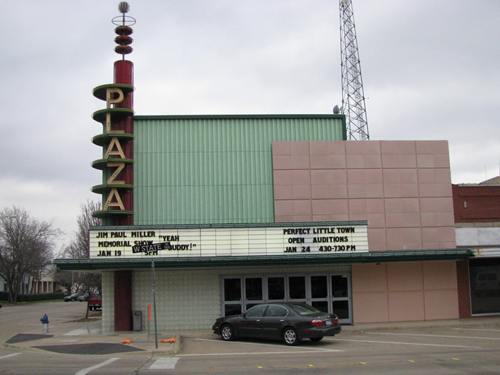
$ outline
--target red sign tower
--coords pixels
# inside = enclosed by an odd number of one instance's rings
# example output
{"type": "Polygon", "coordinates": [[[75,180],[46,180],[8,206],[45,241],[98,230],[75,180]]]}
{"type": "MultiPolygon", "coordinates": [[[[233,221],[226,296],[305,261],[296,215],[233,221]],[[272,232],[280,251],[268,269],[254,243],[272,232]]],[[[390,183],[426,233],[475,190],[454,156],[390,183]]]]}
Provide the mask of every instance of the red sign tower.
{"type": "MultiPolygon", "coordinates": [[[[114,62],[114,83],[102,85],[95,88],[93,92],[94,96],[106,102],[106,108],[93,113],[93,119],[103,124],[103,132],[93,138],[93,143],[103,148],[103,154],[102,158],[93,162],[92,167],[103,171],[101,184],[93,187],[91,191],[102,195],[102,209],[93,215],[102,219],[102,224],[112,226],[133,225],[133,142],[134,138],[133,109],[133,63],[125,59],[125,55],[130,54],[132,50],[131,44],[133,40],[130,36],[133,31],[131,26],[135,24],[135,18],[126,15],[129,9],[127,2],[121,2],[118,9],[123,15],[113,18],[112,22],[116,25],[115,52],[121,55],[122,59],[114,62]]],[[[114,316],[115,330],[120,331],[132,330],[132,272],[128,270],[114,271],[114,316]]]]}
{"type": "Polygon", "coordinates": [[[121,55],[122,59],[114,62],[114,83],[102,85],[95,88],[93,92],[94,96],[106,102],[106,108],[95,112],[92,117],[103,125],[103,133],[93,137],[93,143],[103,148],[103,158],[92,162],[93,167],[103,171],[103,177],[102,184],[93,187],[92,191],[102,195],[102,209],[94,214],[102,219],[104,225],[133,225],[133,139],[134,135],[133,120],[133,63],[125,59],[125,55],[132,52],[131,44],[133,40],[130,36],[133,31],[131,27],[135,23],[135,19],[126,15],[130,6],[125,2],[121,2],[118,7],[122,15],[113,18],[112,22],[116,25],[115,52],[121,55]]]}

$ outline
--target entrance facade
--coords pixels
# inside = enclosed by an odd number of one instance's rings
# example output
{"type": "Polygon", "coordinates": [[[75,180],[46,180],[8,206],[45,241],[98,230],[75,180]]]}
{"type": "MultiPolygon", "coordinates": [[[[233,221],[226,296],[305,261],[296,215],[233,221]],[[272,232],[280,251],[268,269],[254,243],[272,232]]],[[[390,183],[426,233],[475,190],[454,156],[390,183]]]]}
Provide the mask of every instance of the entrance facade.
{"type": "Polygon", "coordinates": [[[474,259],[469,261],[470,279],[471,311],[473,315],[477,315],[500,314],[500,258],[489,258],[487,259],[474,259]]]}
{"type": "Polygon", "coordinates": [[[255,304],[270,302],[299,302],[309,304],[324,312],[337,314],[341,323],[346,324],[352,324],[352,308],[351,275],[350,269],[342,272],[320,273],[302,273],[232,276],[223,276],[221,281],[222,301],[221,311],[224,316],[244,313],[255,304]]]}

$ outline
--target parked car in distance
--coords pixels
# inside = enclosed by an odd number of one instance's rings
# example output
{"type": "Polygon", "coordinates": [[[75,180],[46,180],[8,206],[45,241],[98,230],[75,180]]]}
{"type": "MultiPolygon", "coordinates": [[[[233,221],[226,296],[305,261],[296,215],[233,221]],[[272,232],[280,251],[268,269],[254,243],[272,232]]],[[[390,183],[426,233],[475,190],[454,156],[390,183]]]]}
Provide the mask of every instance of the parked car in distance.
{"type": "Polygon", "coordinates": [[[81,302],[87,301],[88,300],[90,295],[89,292],[83,292],[82,294],[81,292],[79,296],[78,294],[77,300],[81,302]]]}
{"type": "Polygon", "coordinates": [[[77,292],[66,295],[64,298],[63,298],[65,302],[74,301],[76,301],[78,297],[81,293],[82,292],[77,292]]]}
{"type": "Polygon", "coordinates": [[[97,295],[90,295],[88,298],[87,302],[88,304],[88,309],[92,311],[101,310],[102,308],[102,300],[101,296],[97,295]]]}
{"type": "Polygon", "coordinates": [[[333,336],[341,331],[341,327],[337,316],[323,312],[307,304],[289,302],[291,303],[268,303],[255,305],[244,314],[222,317],[217,319],[212,328],[215,333],[221,336],[222,340],[229,341],[240,337],[253,338],[260,338],[281,340],[287,345],[295,345],[304,339],[309,339],[314,342],[318,342],[325,336],[333,336]]]}

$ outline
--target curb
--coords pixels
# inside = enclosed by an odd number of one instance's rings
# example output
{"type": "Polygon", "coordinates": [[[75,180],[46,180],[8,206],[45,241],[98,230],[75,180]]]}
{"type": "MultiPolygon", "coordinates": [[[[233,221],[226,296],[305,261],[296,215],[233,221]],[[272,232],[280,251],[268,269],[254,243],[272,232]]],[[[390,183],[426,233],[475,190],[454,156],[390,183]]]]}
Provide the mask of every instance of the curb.
{"type": "Polygon", "coordinates": [[[182,344],[183,338],[181,335],[176,335],[176,341],[174,345],[174,349],[173,354],[177,354],[181,352],[182,348],[182,344]]]}
{"type": "Polygon", "coordinates": [[[151,354],[155,355],[159,354],[160,355],[175,355],[182,351],[182,342],[183,338],[179,335],[175,335],[176,342],[172,345],[172,347],[168,349],[164,349],[159,346],[158,350],[155,348],[145,351],[149,351],[151,354]]]}
{"type": "Polygon", "coordinates": [[[500,324],[500,316],[493,316],[489,317],[479,317],[451,320],[440,320],[418,321],[411,321],[403,322],[363,324],[351,325],[342,326],[342,331],[352,333],[362,333],[368,331],[395,330],[414,329],[440,328],[461,327],[482,327],[487,328],[492,326],[496,326],[500,324]]]}

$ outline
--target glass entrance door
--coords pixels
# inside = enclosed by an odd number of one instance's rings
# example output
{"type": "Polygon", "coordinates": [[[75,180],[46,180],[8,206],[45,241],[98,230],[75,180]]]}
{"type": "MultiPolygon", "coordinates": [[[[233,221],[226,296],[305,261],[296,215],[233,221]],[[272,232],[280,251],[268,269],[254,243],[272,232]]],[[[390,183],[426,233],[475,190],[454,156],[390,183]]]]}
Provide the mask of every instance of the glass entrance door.
{"type": "Polygon", "coordinates": [[[316,274],[256,275],[227,276],[223,278],[223,315],[241,314],[256,304],[268,302],[300,302],[309,304],[324,312],[337,314],[341,323],[346,324],[352,324],[352,301],[350,272],[341,274],[331,273],[316,274]]]}
{"type": "Polygon", "coordinates": [[[310,304],[314,307],[320,310],[325,312],[329,312],[329,306],[328,279],[328,275],[310,275],[310,304]]]}
{"type": "Polygon", "coordinates": [[[331,310],[338,316],[341,323],[345,323],[352,324],[351,290],[350,279],[350,275],[346,274],[339,275],[331,275],[331,310]]]}
{"type": "Polygon", "coordinates": [[[345,274],[313,275],[309,277],[309,286],[307,303],[322,311],[330,313],[334,313],[338,316],[341,323],[346,324],[352,324],[352,319],[351,296],[350,273],[345,274]]]}

